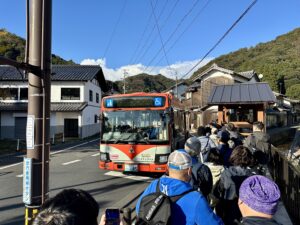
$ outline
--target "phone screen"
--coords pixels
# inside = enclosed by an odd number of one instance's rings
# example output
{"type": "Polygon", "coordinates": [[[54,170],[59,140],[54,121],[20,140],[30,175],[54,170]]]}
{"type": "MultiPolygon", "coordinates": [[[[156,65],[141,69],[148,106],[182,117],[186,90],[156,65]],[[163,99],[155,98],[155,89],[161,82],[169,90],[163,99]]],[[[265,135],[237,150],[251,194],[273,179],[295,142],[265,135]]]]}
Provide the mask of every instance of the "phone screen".
{"type": "Polygon", "coordinates": [[[119,209],[106,209],[105,213],[106,219],[106,223],[104,224],[109,225],[119,225],[120,223],[120,214],[119,209]]]}

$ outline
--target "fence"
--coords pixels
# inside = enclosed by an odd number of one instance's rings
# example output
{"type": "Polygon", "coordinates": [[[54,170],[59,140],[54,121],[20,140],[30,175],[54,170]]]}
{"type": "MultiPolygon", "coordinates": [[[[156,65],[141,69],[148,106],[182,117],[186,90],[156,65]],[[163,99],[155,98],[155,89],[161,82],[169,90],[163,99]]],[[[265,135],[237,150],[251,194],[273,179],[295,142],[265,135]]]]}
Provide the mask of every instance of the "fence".
{"type": "Polygon", "coordinates": [[[270,171],[275,181],[278,185],[280,189],[281,193],[281,197],[284,204],[288,212],[290,217],[294,224],[300,224],[300,169],[295,167],[292,163],[288,161],[284,155],[278,150],[272,150],[270,167],[270,171]]]}

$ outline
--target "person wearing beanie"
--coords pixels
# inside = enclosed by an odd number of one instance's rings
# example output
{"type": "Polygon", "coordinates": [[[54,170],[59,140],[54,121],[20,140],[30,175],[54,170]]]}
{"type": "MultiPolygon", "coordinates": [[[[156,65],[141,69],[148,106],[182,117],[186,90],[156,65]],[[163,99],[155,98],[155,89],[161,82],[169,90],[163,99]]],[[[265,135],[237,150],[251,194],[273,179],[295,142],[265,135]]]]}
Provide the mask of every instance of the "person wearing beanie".
{"type": "Polygon", "coordinates": [[[186,152],[182,150],[176,150],[170,154],[168,160],[168,166],[169,176],[164,176],[151,182],[149,186],[145,190],[138,200],[136,207],[137,219],[137,225],[141,219],[140,216],[139,218],[142,199],[149,194],[157,192],[157,186],[159,189],[159,191],[170,197],[180,195],[186,192],[180,199],[176,201],[171,203],[171,224],[184,225],[222,225],[223,223],[221,219],[213,213],[212,209],[209,207],[208,203],[205,198],[202,194],[196,191],[192,191],[192,187],[189,182],[191,178],[192,168],[192,159],[190,155],[186,152]]]}
{"type": "Polygon", "coordinates": [[[229,159],[231,155],[232,151],[233,150],[229,147],[228,142],[230,138],[229,137],[229,133],[226,131],[219,131],[217,135],[219,139],[218,138],[218,143],[219,143],[218,147],[217,147],[221,156],[225,167],[226,167],[230,166],[229,159]]]}
{"type": "Polygon", "coordinates": [[[260,175],[255,175],[246,179],[241,185],[239,192],[239,199],[238,204],[243,217],[241,224],[246,225],[280,225],[271,217],[277,212],[277,207],[280,197],[280,192],[277,184],[268,178],[260,175]]]}
{"type": "Polygon", "coordinates": [[[208,166],[204,164],[199,161],[199,156],[201,149],[201,143],[198,138],[194,137],[190,137],[192,138],[187,139],[184,150],[191,156],[192,160],[192,176],[190,182],[190,183],[194,190],[201,192],[204,196],[206,199],[210,193],[211,193],[213,185],[213,181],[212,174],[208,166]]]}

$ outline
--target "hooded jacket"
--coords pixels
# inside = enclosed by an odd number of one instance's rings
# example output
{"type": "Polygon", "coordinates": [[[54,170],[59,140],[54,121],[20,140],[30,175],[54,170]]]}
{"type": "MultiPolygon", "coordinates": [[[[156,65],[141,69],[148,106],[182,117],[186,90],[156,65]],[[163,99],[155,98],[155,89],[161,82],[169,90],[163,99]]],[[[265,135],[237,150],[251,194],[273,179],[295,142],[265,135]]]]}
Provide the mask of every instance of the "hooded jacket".
{"type": "Polygon", "coordinates": [[[264,218],[260,217],[244,217],[241,222],[240,225],[280,225],[282,224],[278,223],[273,219],[264,218]]]}
{"type": "MultiPolygon", "coordinates": [[[[206,200],[203,195],[196,191],[192,191],[185,195],[180,198],[179,200],[172,204],[171,211],[171,223],[178,225],[219,225],[223,224],[220,218],[215,215],[212,210],[209,206],[206,200]]],[[[160,191],[168,196],[172,196],[179,195],[187,191],[192,189],[191,185],[187,182],[165,176],[160,178],[160,191]]],[[[142,198],[147,195],[155,192],[158,180],[154,180],[146,189],[139,199],[136,206],[136,210],[137,214],[138,214],[142,198]]]]}

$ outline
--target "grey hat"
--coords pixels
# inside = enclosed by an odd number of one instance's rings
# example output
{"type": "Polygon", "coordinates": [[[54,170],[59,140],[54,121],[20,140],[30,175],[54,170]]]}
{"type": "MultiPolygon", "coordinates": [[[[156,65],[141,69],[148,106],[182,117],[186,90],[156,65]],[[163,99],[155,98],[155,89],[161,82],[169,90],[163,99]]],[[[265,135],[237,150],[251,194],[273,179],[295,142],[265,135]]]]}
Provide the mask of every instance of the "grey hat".
{"type": "Polygon", "coordinates": [[[183,150],[176,150],[170,154],[168,160],[168,165],[170,169],[179,170],[187,169],[188,168],[192,167],[192,159],[190,155],[183,150]]]}
{"type": "Polygon", "coordinates": [[[201,143],[197,137],[190,137],[185,143],[185,148],[186,152],[193,156],[194,155],[199,155],[201,148],[201,143]]]}

